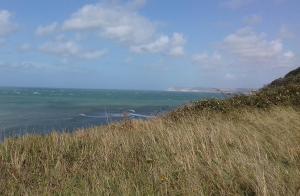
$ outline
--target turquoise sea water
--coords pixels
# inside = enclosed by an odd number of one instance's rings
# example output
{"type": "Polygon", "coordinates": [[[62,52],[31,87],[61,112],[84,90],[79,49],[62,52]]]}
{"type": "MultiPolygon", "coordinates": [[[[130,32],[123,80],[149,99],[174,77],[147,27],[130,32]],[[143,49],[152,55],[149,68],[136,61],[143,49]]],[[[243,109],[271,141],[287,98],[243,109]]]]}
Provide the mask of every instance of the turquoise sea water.
{"type": "Polygon", "coordinates": [[[89,90],[67,89],[24,88],[0,88],[0,142],[5,138],[18,136],[26,134],[46,134],[54,130],[59,131],[72,131],[79,128],[95,126],[122,120],[125,112],[129,113],[130,118],[146,118],[162,114],[183,104],[196,100],[210,98],[222,98],[222,95],[213,93],[184,93],[176,92],[154,91],[113,90],[89,90]]]}

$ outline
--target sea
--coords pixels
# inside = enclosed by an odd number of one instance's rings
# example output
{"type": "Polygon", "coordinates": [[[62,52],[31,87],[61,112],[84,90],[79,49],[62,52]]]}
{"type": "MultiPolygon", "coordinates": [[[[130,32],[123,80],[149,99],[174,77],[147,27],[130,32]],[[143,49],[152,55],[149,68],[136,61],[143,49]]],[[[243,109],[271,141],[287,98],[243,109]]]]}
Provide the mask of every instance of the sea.
{"type": "Polygon", "coordinates": [[[71,132],[78,129],[98,126],[123,120],[124,118],[141,119],[147,119],[161,115],[182,105],[193,101],[213,98],[222,99],[222,94],[212,93],[179,92],[157,91],[123,90],[102,90],[80,89],[66,89],[44,88],[22,88],[0,87],[0,141],[4,141],[7,138],[17,137],[29,134],[47,134],[53,131],[60,132],[71,132]]]}

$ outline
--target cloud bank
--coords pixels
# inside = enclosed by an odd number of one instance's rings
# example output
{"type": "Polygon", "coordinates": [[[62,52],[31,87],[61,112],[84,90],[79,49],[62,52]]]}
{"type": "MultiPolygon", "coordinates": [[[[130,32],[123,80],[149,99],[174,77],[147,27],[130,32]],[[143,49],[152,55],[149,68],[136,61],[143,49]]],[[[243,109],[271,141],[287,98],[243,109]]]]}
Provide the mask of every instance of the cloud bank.
{"type": "Polygon", "coordinates": [[[0,38],[6,37],[7,36],[15,32],[17,28],[13,21],[12,22],[13,15],[12,13],[6,10],[0,10],[0,38]]]}
{"type": "Polygon", "coordinates": [[[82,49],[76,42],[70,41],[59,41],[55,42],[50,42],[46,43],[39,48],[39,50],[45,53],[66,58],[70,57],[75,58],[79,58],[89,60],[98,59],[102,57],[106,54],[106,50],[93,50],[87,51],[82,49]]]}
{"type": "Polygon", "coordinates": [[[267,35],[264,33],[256,33],[253,29],[249,27],[245,27],[237,30],[237,31],[226,36],[218,45],[217,51],[210,55],[206,53],[200,53],[193,56],[193,61],[198,64],[204,67],[210,67],[214,68],[220,66],[225,66],[227,63],[227,66],[250,66],[255,67],[259,66],[278,67],[287,67],[292,66],[295,61],[296,57],[293,51],[285,50],[283,41],[280,39],[267,39],[267,35]]]}
{"type": "Polygon", "coordinates": [[[89,4],[84,6],[74,13],[68,18],[59,24],[55,22],[45,26],[37,27],[36,34],[42,36],[52,34],[59,31],[60,32],[93,33],[102,38],[108,39],[127,47],[133,52],[138,53],[158,53],[173,56],[183,56],[185,52],[184,48],[186,40],[183,34],[175,32],[171,35],[166,35],[158,31],[156,23],[143,16],[138,13],[138,9],[144,5],[146,1],[144,0],[134,0],[125,5],[120,3],[121,2],[106,4],[102,3],[94,4],[89,4]]]}

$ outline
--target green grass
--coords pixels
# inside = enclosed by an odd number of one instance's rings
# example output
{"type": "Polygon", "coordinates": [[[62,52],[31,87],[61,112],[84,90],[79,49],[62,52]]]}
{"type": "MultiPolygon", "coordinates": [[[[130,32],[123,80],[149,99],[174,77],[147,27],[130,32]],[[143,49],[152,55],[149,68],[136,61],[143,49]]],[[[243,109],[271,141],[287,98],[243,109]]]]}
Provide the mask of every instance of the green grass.
{"type": "Polygon", "coordinates": [[[65,134],[53,133],[47,136],[27,136],[17,139],[9,139],[0,145],[0,195],[141,195],[300,195],[300,88],[298,83],[291,83],[287,85],[267,87],[250,96],[238,96],[225,100],[210,100],[197,102],[181,108],[163,117],[145,121],[126,121],[115,124],[84,130],[71,134],[65,134]]]}

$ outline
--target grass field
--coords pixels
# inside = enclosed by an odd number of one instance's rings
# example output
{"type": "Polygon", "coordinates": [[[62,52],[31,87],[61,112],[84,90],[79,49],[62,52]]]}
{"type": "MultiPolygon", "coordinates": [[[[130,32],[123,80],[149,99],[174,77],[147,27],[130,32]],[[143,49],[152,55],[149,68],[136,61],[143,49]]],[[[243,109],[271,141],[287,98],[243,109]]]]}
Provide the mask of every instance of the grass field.
{"type": "Polygon", "coordinates": [[[0,146],[0,195],[15,194],[78,194],[135,195],[231,195],[239,194],[250,195],[296,195],[300,193],[300,112],[292,108],[284,107],[275,107],[268,111],[252,110],[238,110],[226,114],[209,112],[198,116],[187,116],[178,122],[156,119],[144,122],[133,122],[129,121],[114,125],[86,130],[73,134],[60,134],[54,133],[49,136],[33,136],[20,139],[7,141],[0,146]]]}

